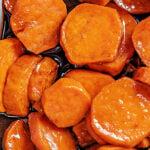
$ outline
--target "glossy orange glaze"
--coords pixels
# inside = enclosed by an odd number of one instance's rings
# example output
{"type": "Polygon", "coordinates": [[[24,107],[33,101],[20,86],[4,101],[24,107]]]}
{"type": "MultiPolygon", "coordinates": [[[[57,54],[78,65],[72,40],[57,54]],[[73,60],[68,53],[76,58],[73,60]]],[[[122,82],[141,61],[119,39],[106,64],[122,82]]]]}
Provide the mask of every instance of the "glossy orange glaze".
{"type": "Polygon", "coordinates": [[[11,13],[13,13],[13,10],[17,0],[4,0],[4,4],[6,9],[11,13]]]}
{"type": "Polygon", "coordinates": [[[123,69],[125,65],[126,64],[128,63],[130,59],[133,55],[135,50],[132,41],[132,35],[133,31],[136,26],[136,20],[128,13],[124,10],[120,8],[116,5],[112,3],[110,3],[106,6],[113,8],[117,10],[121,18],[124,29],[123,38],[121,44],[119,48],[119,52],[116,58],[113,62],[100,64],[89,64],[88,67],[95,70],[102,72],[106,72],[114,76],[118,75],[123,69]]]}
{"type": "Polygon", "coordinates": [[[111,1],[109,0],[78,0],[81,2],[86,2],[100,5],[104,5],[103,6],[109,3],[111,1]]]}
{"type": "Polygon", "coordinates": [[[107,146],[103,146],[97,149],[98,150],[135,150],[137,149],[131,148],[127,148],[121,147],[110,145],[105,145],[107,146]]]}
{"type": "Polygon", "coordinates": [[[90,145],[96,142],[91,136],[87,130],[85,118],[84,120],[77,124],[78,125],[73,126],[73,128],[72,129],[77,138],[78,142],[81,147],[85,147],[90,145]]]}
{"type": "Polygon", "coordinates": [[[30,134],[29,131],[27,124],[22,120],[17,120],[13,122],[12,122],[6,130],[4,134],[3,143],[4,149],[7,150],[35,150],[30,138],[30,134]]]}
{"type": "Polygon", "coordinates": [[[39,113],[35,112],[29,115],[29,126],[31,135],[31,139],[32,141],[39,150],[76,150],[75,140],[73,138],[71,134],[68,129],[60,129],[55,126],[43,115],[39,113]]]}
{"type": "Polygon", "coordinates": [[[97,143],[99,143],[99,147],[101,145],[107,144],[100,136],[96,134],[92,127],[91,120],[91,116],[89,112],[88,115],[86,117],[86,126],[88,131],[93,138],[94,138],[97,143]]]}
{"type": "Polygon", "coordinates": [[[17,59],[17,60],[10,68],[8,72],[8,74],[6,84],[4,88],[3,98],[3,102],[6,109],[6,113],[11,115],[22,116],[27,116],[29,109],[28,89],[28,85],[31,74],[38,61],[40,61],[41,57],[32,55],[25,55],[21,57],[17,59]]]}
{"type": "Polygon", "coordinates": [[[3,105],[3,91],[5,83],[8,70],[12,64],[16,61],[16,59],[24,53],[24,50],[22,44],[15,38],[7,38],[9,39],[1,40],[0,41],[0,69],[1,67],[0,72],[0,112],[5,112],[5,109],[3,105]]]}
{"type": "Polygon", "coordinates": [[[26,0],[18,0],[16,3],[15,8],[10,20],[11,27],[13,31],[15,34],[28,50],[32,51],[34,53],[38,54],[42,52],[51,48],[54,48],[57,44],[59,40],[59,32],[60,26],[65,18],[67,14],[66,6],[65,5],[63,1],[64,0],[44,0],[46,1],[40,0],[34,0],[30,1],[26,0]]]}
{"type": "Polygon", "coordinates": [[[150,147],[150,138],[148,137],[149,138],[145,138],[136,146],[139,150],[140,149],[142,148],[142,149],[150,147]]]}
{"type": "Polygon", "coordinates": [[[50,86],[54,81],[56,79],[57,73],[57,63],[55,61],[48,57],[46,57],[42,59],[37,65],[33,72],[29,81],[29,85],[28,90],[29,99],[31,102],[38,101],[40,100],[44,90],[50,86]]]}
{"type": "Polygon", "coordinates": [[[150,1],[148,0],[114,0],[114,1],[117,5],[123,9],[124,9],[129,12],[133,14],[140,14],[149,13],[150,11],[150,1]]]}
{"type": "Polygon", "coordinates": [[[147,137],[148,136],[150,132],[150,127],[149,129],[150,123],[150,87],[144,84],[138,82],[126,77],[124,77],[103,88],[102,90],[96,97],[93,101],[91,111],[91,116],[92,126],[95,132],[107,142],[112,144],[113,145],[118,145],[126,147],[133,147],[143,140],[143,138],[147,137]]]}
{"type": "Polygon", "coordinates": [[[32,106],[32,108],[33,108],[37,111],[41,113],[44,113],[42,106],[41,101],[36,101],[38,102],[34,102],[32,106]]]}
{"type": "Polygon", "coordinates": [[[136,80],[144,83],[150,85],[150,68],[146,67],[141,67],[137,69],[134,73],[133,79],[135,79],[136,80]]]}
{"type": "Polygon", "coordinates": [[[90,4],[84,3],[86,4],[81,4],[75,7],[68,15],[61,28],[61,31],[60,42],[70,63],[74,64],[81,65],[89,63],[104,62],[109,62],[113,61],[116,57],[118,52],[118,48],[120,44],[122,36],[123,30],[122,24],[119,16],[116,10],[102,6],[91,4],[90,4]]]}
{"type": "Polygon", "coordinates": [[[150,44],[149,40],[150,34],[150,17],[147,17],[147,18],[141,21],[136,27],[133,33],[132,38],[134,46],[138,54],[142,60],[142,61],[146,66],[150,67],[150,44]]]}
{"type": "Polygon", "coordinates": [[[45,113],[50,120],[58,127],[69,127],[74,125],[80,122],[84,116],[87,112],[90,107],[91,103],[91,99],[89,95],[82,85],[79,82],[69,78],[62,78],[60,79],[47,89],[45,90],[43,95],[42,98],[42,105],[45,113]]]}
{"type": "Polygon", "coordinates": [[[89,94],[90,94],[91,98],[94,98],[100,91],[103,87],[113,82],[114,80],[111,76],[104,74],[88,70],[80,69],[75,69],[77,70],[73,70],[68,73],[67,73],[65,77],[68,77],[78,81],[82,84],[89,94]]]}

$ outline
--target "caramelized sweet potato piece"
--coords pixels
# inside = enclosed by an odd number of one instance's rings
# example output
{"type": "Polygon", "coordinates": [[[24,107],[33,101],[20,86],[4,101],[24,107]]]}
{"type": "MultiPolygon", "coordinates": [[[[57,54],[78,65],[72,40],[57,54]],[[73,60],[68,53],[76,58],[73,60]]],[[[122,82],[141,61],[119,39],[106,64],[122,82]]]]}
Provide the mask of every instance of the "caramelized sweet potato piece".
{"type": "Polygon", "coordinates": [[[43,91],[47,88],[53,83],[56,78],[57,72],[57,63],[50,58],[48,57],[43,58],[39,63],[38,63],[31,76],[29,83],[29,88],[28,93],[30,101],[34,102],[35,101],[39,101],[41,98],[43,91]]]}
{"type": "Polygon", "coordinates": [[[103,6],[109,3],[111,1],[109,0],[78,0],[81,2],[86,2],[100,5],[104,5],[103,6]]]}
{"type": "Polygon", "coordinates": [[[135,79],[136,80],[144,83],[150,85],[150,68],[146,67],[141,67],[137,69],[134,74],[133,79],[135,79]]]}
{"type": "Polygon", "coordinates": [[[98,150],[135,150],[137,149],[131,148],[127,148],[121,147],[110,145],[107,145],[103,146],[97,149],[98,150]]]}
{"type": "Polygon", "coordinates": [[[4,0],[4,4],[6,9],[11,13],[13,13],[13,10],[17,0],[4,0]]]}
{"type": "Polygon", "coordinates": [[[141,143],[136,146],[138,149],[142,148],[142,149],[150,147],[150,138],[145,138],[140,142],[141,143]]]}
{"type": "Polygon", "coordinates": [[[8,72],[8,74],[6,84],[4,88],[3,98],[3,102],[6,109],[7,114],[19,116],[26,116],[28,113],[29,109],[28,90],[28,86],[29,80],[33,70],[37,63],[41,58],[37,56],[31,55],[25,55],[21,57],[17,59],[17,60],[10,68],[8,72]]]}
{"type": "Polygon", "coordinates": [[[77,124],[78,125],[73,126],[73,128],[72,129],[78,140],[79,144],[81,147],[85,147],[90,145],[96,142],[91,136],[87,130],[85,118],[84,120],[77,124]]]}
{"type": "Polygon", "coordinates": [[[34,150],[34,147],[31,141],[30,136],[29,130],[27,124],[22,120],[17,120],[13,122],[12,122],[6,130],[4,134],[3,143],[4,149],[7,150],[34,150]]]}
{"type": "Polygon", "coordinates": [[[126,63],[128,63],[129,59],[133,56],[134,52],[134,47],[132,41],[132,34],[134,29],[136,25],[136,21],[131,15],[114,4],[112,3],[108,3],[110,4],[106,5],[117,10],[121,18],[124,29],[124,35],[121,44],[119,48],[119,52],[116,58],[113,62],[100,64],[89,64],[88,67],[95,70],[102,72],[106,72],[114,76],[118,75],[123,69],[126,63]]]}
{"type": "Polygon", "coordinates": [[[136,27],[133,33],[132,38],[134,46],[138,54],[142,60],[143,63],[149,67],[150,67],[150,46],[149,42],[150,32],[150,17],[147,17],[147,18],[141,21],[136,27]]]}
{"type": "Polygon", "coordinates": [[[89,94],[90,94],[91,98],[94,98],[100,91],[103,87],[113,82],[114,80],[111,76],[104,74],[88,70],[84,70],[76,69],[78,70],[73,70],[65,75],[67,76],[65,77],[68,77],[78,81],[82,84],[89,94]]]}
{"type": "Polygon", "coordinates": [[[117,5],[123,9],[124,9],[129,12],[133,14],[140,14],[149,13],[150,11],[150,1],[148,0],[114,0],[114,1],[117,5]]]}
{"type": "Polygon", "coordinates": [[[95,144],[90,147],[85,150],[96,150],[101,146],[99,144],[95,144]]]}
{"type": "Polygon", "coordinates": [[[1,67],[0,72],[0,112],[4,112],[5,110],[4,106],[3,105],[3,101],[2,99],[3,95],[3,91],[6,79],[7,73],[7,72],[10,67],[15,61],[16,59],[24,53],[22,44],[17,39],[13,38],[7,38],[9,39],[1,40],[0,41],[0,69],[1,67]]]}
{"type": "Polygon", "coordinates": [[[138,82],[126,77],[124,77],[103,88],[99,94],[97,95],[93,101],[91,111],[91,121],[92,127],[96,133],[97,134],[105,140],[105,141],[114,145],[118,145],[126,147],[133,147],[139,143],[144,138],[148,136],[150,132],[150,127],[149,129],[150,123],[150,87],[144,84],[138,82]]]}
{"type": "Polygon", "coordinates": [[[89,112],[88,115],[86,117],[86,125],[87,129],[90,134],[97,142],[98,143],[100,144],[98,145],[103,145],[107,143],[101,138],[101,137],[96,134],[92,127],[91,122],[91,116],[89,112]]]}
{"type": "Polygon", "coordinates": [[[90,97],[87,92],[84,88],[79,82],[72,79],[66,78],[61,78],[50,87],[44,91],[44,93],[42,97],[42,105],[45,113],[50,120],[58,127],[69,127],[74,125],[80,122],[84,116],[87,112],[91,104],[91,100],[90,97]]]}
{"type": "Polygon", "coordinates": [[[36,101],[38,102],[34,102],[34,104],[32,106],[34,109],[41,113],[44,113],[42,106],[41,101],[36,101]]]}
{"type": "Polygon", "coordinates": [[[24,0],[18,0],[16,3],[10,22],[12,29],[15,34],[20,40],[28,50],[32,51],[34,53],[38,54],[44,51],[54,47],[56,46],[59,40],[59,34],[60,26],[65,17],[66,17],[67,13],[66,7],[63,1],[64,0],[45,0],[47,1],[39,0],[30,0],[32,1],[24,0]]]}
{"type": "Polygon", "coordinates": [[[123,30],[122,24],[119,16],[116,10],[111,8],[106,7],[92,4],[80,4],[71,11],[68,15],[61,28],[61,31],[60,42],[62,46],[69,61],[73,64],[81,65],[89,63],[104,62],[109,62],[113,61],[116,57],[118,52],[118,48],[120,44],[122,36],[123,30]]]}
{"type": "Polygon", "coordinates": [[[31,139],[32,141],[38,149],[43,150],[76,150],[75,142],[71,134],[68,129],[62,129],[58,128],[51,123],[45,116],[37,112],[34,112],[29,115],[29,126],[31,135],[31,139]]]}

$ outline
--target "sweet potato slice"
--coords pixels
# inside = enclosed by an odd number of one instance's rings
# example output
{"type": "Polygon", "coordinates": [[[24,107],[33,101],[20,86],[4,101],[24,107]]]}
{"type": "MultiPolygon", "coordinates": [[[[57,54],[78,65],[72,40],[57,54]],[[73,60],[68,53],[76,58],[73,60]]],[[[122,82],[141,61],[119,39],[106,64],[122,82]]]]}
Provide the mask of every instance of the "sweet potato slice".
{"type": "Polygon", "coordinates": [[[14,38],[7,38],[9,39],[1,40],[0,41],[0,69],[1,67],[0,72],[0,112],[4,112],[5,110],[4,106],[3,105],[3,101],[2,99],[3,95],[3,91],[6,79],[7,73],[7,72],[10,67],[15,61],[16,59],[24,53],[22,44],[16,39],[14,38]]]}
{"type": "Polygon", "coordinates": [[[103,87],[113,82],[114,80],[111,76],[104,74],[88,70],[78,69],[77,70],[73,70],[67,74],[66,73],[66,77],[71,78],[78,81],[82,84],[89,94],[90,94],[91,98],[94,98],[100,91],[103,87]]]}
{"type": "Polygon", "coordinates": [[[121,21],[119,16],[116,10],[114,9],[92,4],[81,4],[74,8],[68,15],[61,28],[61,31],[60,42],[62,46],[69,61],[73,64],[81,65],[89,63],[104,62],[109,62],[113,61],[116,57],[118,52],[118,48],[120,44],[122,36],[123,29],[121,21]]]}
{"type": "Polygon", "coordinates": [[[57,72],[57,63],[55,61],[48,57],[43,58],[39,63],[38,63],[31,76],[29,83],[29,88],[28,92],[30,101],[34,102],[35,101],[39,101],[41,98],[43,91],[47,88],[53,83],[56,78],[57,72]]]}
{"type": "Polygon", "coordinates": [[[13,13],[13,10],[17,0],[4,0],[4,4],[6,9],[11,13],[13,13]]]}
{"type": "Polygon", "coordinates": [[[117,5],[123,9],[124,9],[129,12],[133,14],[140,14],[149,13],[150,11],[150,1],[148,0],[114,0],[114,1],[117,5]]]}
{"type": "Polygon", "coordinates": [[[41,101],[36,101],[38,102],[34,102],[34,104],[32,106],[35,110],[41,113],[44,113],[42,106],[41,101]]]}
{"type": "Polygon", "coordinates": [[[98,150],[135,150],[137,149],[131,148],[127,148],[121,147],[110,145],[107,145],[103,146],[97,149],[98,150]]]}
{"type": "Polygon", "coordinates": [[[79,82],[72,79],[66,78],[61,78],[50,87],[44,91],[42,98],[42,105],[45,113],[50,120],[58,127],[69,127],[74,125],[80,122],[84,116],[87,112],[91,104],[91,99],[87,92],[84,88],[79,82]]]}
{"type": "Polygon", "coordinates": [[[86,117],[86,125],[87,129],[91,136],[95,139],[98,144],[99,142],[99,145],[103,145],[107,143],[101,138],[101,137],[96,134],[92,127],[91,122],[91,116],[89,112],[88,115],[86,117]]]}
{"type": "Polygon", "coordinates": [[[92,127],[96,133],[97,134],[101,137],[107,142],[112,144],[127,147],[133,147],[143,140],[142,139],[148,136],[150,132],[150,127],[149,129],[150,121],[150,87],[144,84],[138,82],[126,77],[124,77],[103,88],[99,94],[97,95],[93,101],[91,111],[91,121],[92,127]]]}
{"type": "Polygon", "coordinates": [[[81,2],[86,2],[95,4],[102,5],[104,6],[110,2],[110,0],[78,0],[81,2]]]}
{"type": "Polygon", "coordinates": [[[124,10],[123,10],[114,4],[113,3],[109,3],[107,6],[113,8],[117,10],[121,18],[124,29],[124,35],[121,44],[119,48],[119,50],[118,54],[116,58],[113,62],[100,64],[89,64],[88,67],[95,70],[102,72],[106,72],[114,76],[118,75],[123,69],[126,63],[128,63],[129,59],[133,56],[134,52],[134,47],[132,41],[132,34],[134,29],[136,25],[136,20],[128,13],[124,10]]]}
{"type": "Polygon", "coordinates": [[[136,146],[138,149],[142,148],[142,149],[150,147],[150,138],[145,138],[136,146]]]}
{"type": "Polygon", "coordinates": [[[141,21],[136,27],[133,33],[132,38],[134,46],[138,54],[142,60],[143,63],[149,67],[150,67],[150,46],[149,42],[150,32],[150,17],[147,17],[147,18],[141,21]]]}
{"type": "Polygon", "coordinates": [[[89,146],[90,145],[96,142],[91,136],[87,130],[85,118],[84,120],[77,124],[78,125],[73,126],[72,131],[73,129],[73,131],[76,136],[80,146],[83,147],[89,146]]]}
{"type": "Polygon", "coordinates": [[[39,0],[34,0],[30,1],[26,0],[18,0],[16,3],[10,22],[12,29],[15,34],[20,40],[28,50],[32,51],[34,53],[38,54],[44,51],[54,47],[56,46],[59,40],[59,34],[60,26],[65,17],[66,17],[67,13],[66,7],[63,1],[64,0],[45,0],[47,1],[39,0]]]}
{"type": "Polygon", "coordinates": [[[136,80],[144,83],[150,85],[150,68],[146,67],[141,67],[137,69],[134,74],[133,79],[135,79],[136,80]]]}
{"type": "Polygon", "coordinates": [[[29,121],[28,119],[31,136],[31,139],[32,141],[38,149],[43,150],[76,150],[75,142],[71,134],[68,129],[62,129],[58,128],[51,123],[45,116],[37,112],[36,112],[29,114],[29,121]]]}
{"type": "Polygon", "coordinates": [[[3,101],[4,105],[6,109],[7,114],[19,116],[26,116],[28,113],[29,109],[28,90],[28,86],[29,80],[33,70],[37,63],[41,58],[37,56],[31,55],[25,55],[21,57],[17,59],[17,60],[10,68],[8,72],[8,75],[5,87],[4,86],[3,101]]]}
{"type": "Polygon", "coordinates": [[[30,136],[29,130],[27,124],[22,120],[17,120],[13,122],[12,122],[6,130],[4,134],[3,143],[4,149],[7,150],[34,150],[34,147],[31,141],[30,136]]]}

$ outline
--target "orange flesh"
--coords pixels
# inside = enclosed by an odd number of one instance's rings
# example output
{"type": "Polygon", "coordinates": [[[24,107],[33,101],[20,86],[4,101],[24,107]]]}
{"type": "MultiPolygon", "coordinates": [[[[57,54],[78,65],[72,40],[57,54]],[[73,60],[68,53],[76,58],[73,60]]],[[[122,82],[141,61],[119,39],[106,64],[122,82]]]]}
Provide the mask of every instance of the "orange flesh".
{"type": "Polygon", "coordinates": [[[11,27],[12,29],[15,34],[28,50],[32,51],[33,53],[38,54],[42,52],[51,48],[54,48],[57,44],[59,40],[59,34],[60,26],[65,18],[67,14],[66,6],[65,5],[63,1],[64,0],[47,0],[43,2],[43,0],[34,0],[30,1],[26,0],[18,0],[16,3],[15,8],[10,20],[11,27]]]}
{"type": "Polygon", "coordinates": [[[104,74],[88,70],[84,70],[76,69],[78,70],[73,70],[68,73],[67,73],[65,77],[71,78],[75,80],[80,82],[84,87],[90,95],[92,99],[93,98],[100,92],[100,91],[103,87],[113,82],[114,80],[111,76],[104,74]]]}
{"type": "Polygon", "coordinates": [[[5,112],[5,109],[3,103],[3,92],[5,84],[7,74],[8,70],[11,66],[16,60],[16,59],[24,53],[22,44],[16,39],[14,38],[7,38],[9,39],[1,40],[0,41],[0,69],[1,67],[0,72],[0,86],[1,84],[0,89],[0,112],[5,112]]]}
{"type": "Polygon", "coordinates": [[[136,27],[133,33],[132,38],[134,46],[139,56],[142,60],[142,61],[146,66],[150,67],[150,45],[149,41],[150,33],[150,17],[147,17],[147,18],[141,21],[136,27]]]}
{"type": "Polygon", "coordinates": [[[134,29],[136,25],[136,21],[130,14],[123,10],[119,8],[119,7],[112,3],[110,3],[106,6],[113,8],[117,10],[121,18],[123,26],[124,26],[124,35],[121,44],[119,48],[119,52],[116,58],[113,62],[100,64],[89,64],[88,67],[95,70],[102,72],[107,72],[112,75],[115,76],[119,74],[123,69],[126,63],[128,63],[128,62],[133,55],[134,53],[134,47],[132,41],[132,34],[134,29]]]}
{"type": "Polygon", "coordinates": [[[119,147],[111,145],[105,145],[107,146],[103,146],[97,149],[98,150],[135,150],[137,149],[129,148],[119,147]]]}
{"type": "Polygon", "coordinates": [[[144,83],[150,85],[150,68],[146,67],[141,67],[137,69],[134,74],[133,79],[135,79],[136,80],[144,83]]]}
{"type": "Polygon", "coordinates": [[[113,61],[116,57],[118,52],[118,48],[120,44],[122,36],[123,29],[121,21],[119,16],[116,10],[114,9],[101,6],[92,4],[88,4],[84,3],[86,4],[81,4],[75,7],[68,15],[61,28],[61,31],[60,42],[65,52],[66,56],[71,63],[74,64],[81,65],[89,63],[104,62],[109,62],[113,61]]]}
{"type": "Polygon", "coordinates": [[[32,106],[34,109],[41,113],[44,113],[42,106],[41,101],[36,101],[38,102],[34,102],[34,104],[32,106]]]}
{"type": "Polygon", "coordinates": [[[4,134],[3,143],[3,147],[4,145],[5,150],[34,150],[34,147],[31,141],[30,136],[30,135],[27,124],[22,120],[17,120],[13,122],[12,122],[8,128],[6,130],[4,134]]]}
{"type": "Polygon", "coordinates": [[[102,90],[96,97],[93,101],[91,111],[91,116],[92,126],[95,132],[107,142],[112,144],[114,145],[118,145],[126,147],[133,147],[143,140],[142,139],[148,136],[150,131],[149,127],[150,123],[150,87],[126,77],[124,77],[103,88],[102,90]]]}
{"type": "Polygon", "coordinates": [[[47,116],[57,127],[61,127],[63,128],[72,126],[80,122],[87,112],[91,104],[91,100],[90,97],[87,92],[84,88],[79,82],[72,79],[66,78],[61,78],[50,87],[44,91],[44,93],[42,97],[42,104],[44,111],[47,116]]]}
{"type": "Polygon", "coordinates": [[[4,4],[6,9],[11,13],[13,13],[13,10],[17,0],[4,0],[4,4]]]}
{"type": "Polygon", "coordinates": [[[94,143],[95,143],[95,141],[91,136],[87,130],[86,123],[86,121],[84,120],[82,121],[76,125],[75,126],[74,125],[72,129],[78,140],[79,144],[81,147],[85,147],[90,145],[94,143]]]}
{"type": "Polygon", "coordinates": [[[109,0],[78,0],[81,2],[86,2],[100,5],[104,5],[103,6],[109,3],[111,1],[109,0]]]}
{"type": "Polygon", "coordinates": [[[46,57],[42,59],[37,65],[32,74],[29,82],[29,86],[28,95],[31,102],[38,101],[40,101],[42,95],[44,90],[50,86],[54,81],[56,79],[57,71],[57,63],[50,58],[48,57],[46,57]]]}
{"type": "Polygon", "coordinates": [[[137,148],[141,149],[139,148],[141,148],[145,149],[143,148],[147,148],[150,147],[150,138],[145,138],[142,140],[143,141],[139,143],[141,144],[138,144],[137,148]]]}
{"type": "Polygon", "coordinates": [[[62,129],[58,128],[51,123],[45,116],[39,113],[35,112],[29,115],[29,126],[31,135],[31,139],[34,144],[38,149],[43,150],[76,150],[75,140],[74,139],[68,129],[62,129]]]}
{"type": "Polygon", "coordinates": [[[33,70],[37,63],[41,58],[37,56],[31,55],[25,55],[17,59],[17,60],[10,68],[8,72],[8,74],[6,84],[4,88],[3,98],[3,102],[6,109],[6,113],[10,115],[23,116],[27,116],[27,115],[29,111],[29,107],[28,92],[28,86],[29,80],[33,70]]]}
{"type": "Polygon", "coordinates": [[[114,0],[114,1],[117,5],[123,9],[124,9],[129,12],[133,14],[139,14],[150,13],[150,1],[148,0],[114,0]]]}

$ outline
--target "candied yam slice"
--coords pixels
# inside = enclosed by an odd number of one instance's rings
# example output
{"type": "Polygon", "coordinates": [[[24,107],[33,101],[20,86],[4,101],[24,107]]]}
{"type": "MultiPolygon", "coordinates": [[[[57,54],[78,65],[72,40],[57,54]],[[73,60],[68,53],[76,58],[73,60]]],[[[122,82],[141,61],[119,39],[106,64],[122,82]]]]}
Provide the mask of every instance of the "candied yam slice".
{"type": "Polygon", "coordinates": [[[34,144],[38,149],[43,150],[76,150],[75,140],[73,138],[71,134],[68,129],[62,129],[58,128],[51,123],[46,116],[43,115],[37,112],[34,112],[29,115],[29,119],[28,121],[31,135],[31,139],[34,144]]]}
{"type": "Polygon", "coordinates": [[[91,111],[91,119],[92,127],[96,133],[97,134],[101,137],[107,142],[112,144],[127,147],[133,147],[139,143],[144,138],[148,136],[150,132],[150,127],[149,129],[150,123],[150,87],[144,84],[138,82],[126,77],[124,77],[103,88],[99,94],[97,95],[93,101],[91,111]]]}
{"type": "Polygon", "coordinates": [[[136,80],[144,83],[150,85],[150,68],[146,67],[141,67],[137,69],[134,73],[133,79],[135,79],[136,80]]]}
{"type": "Polygon", "coordinates": [[[78,69],[74,70],[73,70],[68,73],[67,73],[65,77],[71,78],[78,81],[82,84],[89,94],[90,94],[91,98],[94,98],[100,91],[103,87],[113,82],[114,80],[111,76],[104,74],[88,70],[78,69]]]}
{"type": "Polygon", "coordinates": [[[139,14],[150,13],[150,1],[148,0],[114,0],[114,1],[117,5],[123,9],[124,9],[129,12],[133,14],[139,14]]]}
{"type": "Polygon", "coordinates": [[[17,0],[4,0],[4,5],[7,10],[11,13],[13,13],[13,10],[17,0]]]}
{"type": "Polygon", "coordinates": [[[80,146],[83,147],[89,146],[90,145],[96,142],[91,136],[88,131],[86,125],[86,123],[85,118],[84,120],[77,124],[78,125],[73,126],[72,131],[73,129],[73,131],[76,136],[80,146]]]}
{"type": "Polygon", "coordinates": [[[3,141],[3,145],[5,150],[35,150],[30,138],[30,135],[28,127],[26,123],[22,120],[17,120],[13,122],[12,122],[6,130],[4,134],[3,141]]]}
{"type": "Polygon", "coordinates": [[[12,15],[10,21],[11,27],[13,31],[15,34],[28,50],[32,51],[33,53],[38,54],[42,52],[51,48],[54,48],[57,44],[59,40],[59,33],[60,27],[67,14],[67,12],[65,4],[62,0],[45,0],[47,1],[39,0],[34,0],[30,1],[26,0],[18,0],[16,3],[13,14],[12,15]]]}
{"type": "Polygon", "coordinates": [[[69,78],[62,78],[60,79],[47,89],[44,92],[42,98],[42,105],[45,113],[48,118],[58,127],[69,127],[74,125],[80,122],[84,116],[87,112],[91,104],[91,99],[89,95],[82,85],[79,82],[69,78]]]}
{"type": "Polygon", "coordinates": [[[136,146],[138,149],[142,148],[142,149],[150,147],[150,138],[148,137],[149,138],[145,138],[136,146]]]}
{"type": "Polygon", "coordinates": [[[41,113],[44,113],[42,106],[41,101],[36,101],[38,102],[34,102],[33,106],[32,104],[32,108],[33,108],[37,111],[41,113]]]}
{"type": "Polygon", "coordinates": [[[110,2],[110,0],[78,0],[81,2],[86,2],[100,5],[104,6],[110,2]]]}
{"type": "Polygon", "coordinates": [[[1,67],[0,72],[0,86],[1,84],[0,89],[0,112],[4,112],[5,110],[4,106],[3,105],[3,91],[5,84],[6,79],[8,70],[12,64],[16,61],[16,59],[24,53],[24,50],[22,44],[15,38],[7,38],[9,39],[0,40],[0,69],[1,67]]]}
{"type": "Polygon", "coordinates": [[[115,146],[111,145],[107,145],[103,146],[97,149],[98,150],[137,150],[133,148],[128,148],[115,146]]]}
{"type": "Polygon", "coordinates": [[[121,19],[124,29],[123,36],[124,34],[122,41],[120,45],[118,54],[116,58],[113,62],[107,63],[106,63],[88,64],[88,67],[94,70],[96,70],[102,72],[106,72],[114,76],[118,75],[123,69],[126,63],[128,63],[128,62],[133,55],[135,50],[132,41],[132,35],[133,31],[136,26],[136,21],[129,13],[124,10],[123,10],[114,4],[112,3],[110,3],[106,6],[113,8],[117,10],[121,18],[121,19]]]}
{"type": "Polygon", "coordinates": [[[6,113],[10,115],[22,116],[26,116],[28,114],[29,110],[28,90],[28,86],[29,80],[33,70],[37,63],[41,58],[37,56],[31,55],[25,55],[21,57],[17,59],[17,60],[10,68],[8,72],[8,74],[6,84],[4,88],[3,98],[3,102],[6,109],[6,113]]]}
{"type": "Polygon", "coordinates": [[[136,50],[142,61],[146,66],[150,67],[150,44],[149,40],[150,34],[150,17],[147,17],[147,18],[141,21],[136,27],[133,33],[132,38],[134,46],[136,50]]]}
{"type": "Polygon", "coordinates": [[[38,101],[40,100],[42,95],[43,91],[47,88],[53,83],[56,78],[57,74],[57,63],[55,61],[48,57],[43,58],[39,63],[38,63],[31,76],[29,82],[28,93],[29,99],[31,102],[38,101]]]}
{"type": "Polygon", "coordinates": [[[116,57],[118,52],[118,48],[120,44],[122,36],[123,30],[122,24],[119,16],[116,10],[111,8],[106,7],[92,4],[88,4],[84,3],[86,4],[81,4],[75,7],[68,15],[61,28],[61,31],[60,42],[65,52],[66,56],[71,63],[74,64],[81,65],[89,63],[104,62],[109,62],[113,61],[116,57]]]}
{"type": "Polygon", "coordinates": [[[88,115],[86,117],[86,125],[87,129],[90,134],[95,140],[98,144],[99,142],[99,146],[102,145],[103,145],[107,144],[100,136],[96,134],[92,127],[91,120],[91,116],[89,112],[88,115]]]}

